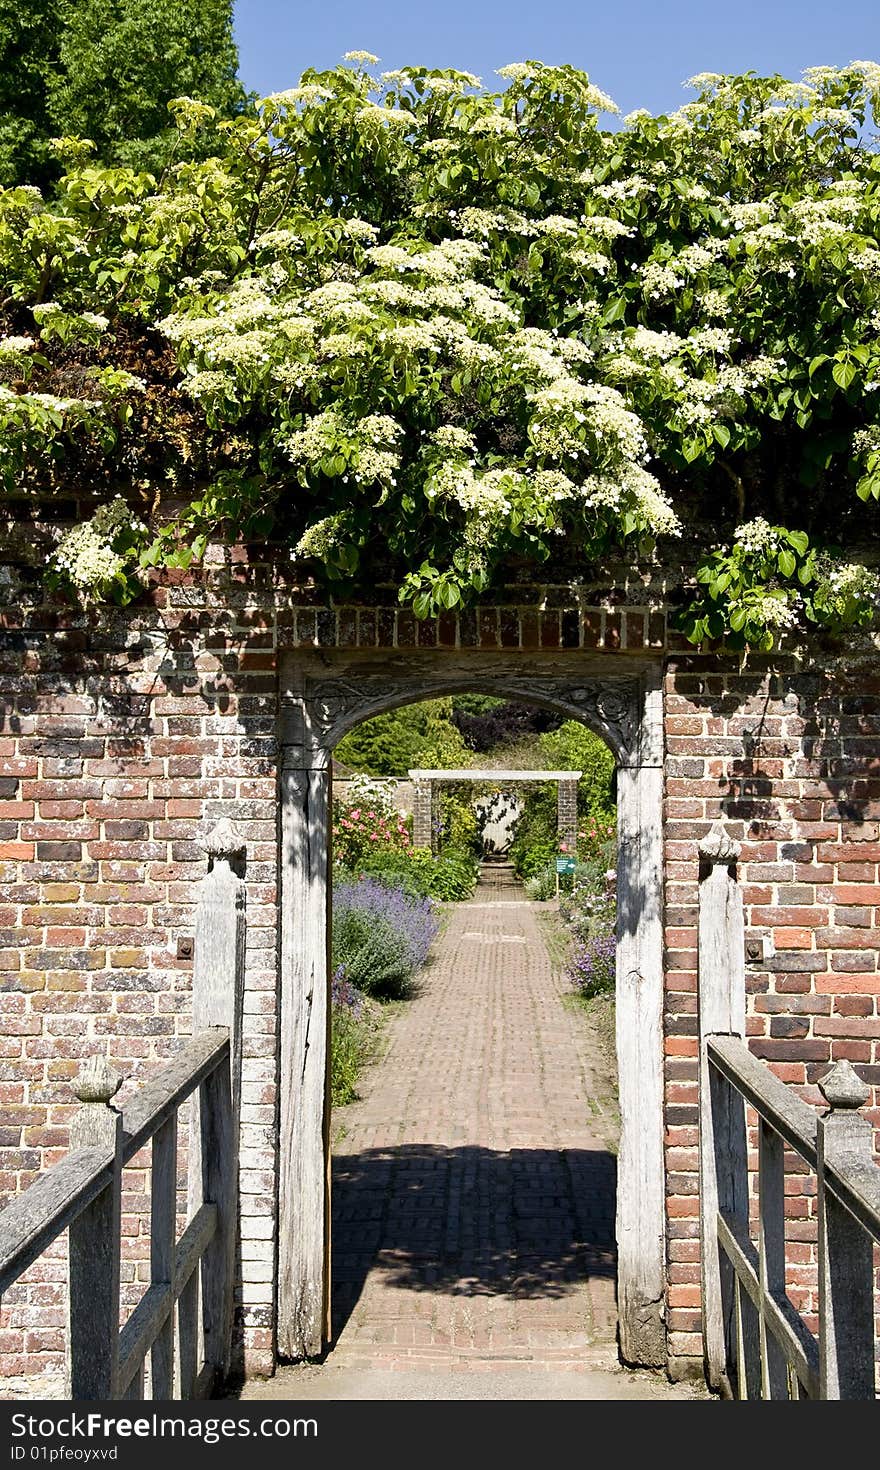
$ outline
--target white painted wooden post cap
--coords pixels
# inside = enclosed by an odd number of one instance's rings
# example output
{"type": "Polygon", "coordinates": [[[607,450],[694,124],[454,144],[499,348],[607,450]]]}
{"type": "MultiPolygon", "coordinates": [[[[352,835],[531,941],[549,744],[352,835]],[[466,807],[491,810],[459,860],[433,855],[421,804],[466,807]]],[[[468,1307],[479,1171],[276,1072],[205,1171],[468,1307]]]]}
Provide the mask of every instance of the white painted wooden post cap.
{"type": "Polygon", "coordinates": [[[229,817],[222,817],[211,831],[199,839],[199,844],[210,858],[229,858],[246,851],[246,841],[229,817]]]}
{"type": "Polygon", "coordinates": [[[739,857],[741,846],[729,833],[721,820],[716,820],[704,838],[698,843],[698,852],[711,863],[731,863],[739,857]]]}
{"type": "Polygon", "coordinates": [[[122,1085],[123,1078],[115,1072],[103,1055],[99,1054],[87,1059],[82,1065],[79,1075],[73,1085],[74,1094],[81,1103],[108,1103],[122,1085]]]}
{"type": "Polygon", "coordinates": [[[840,1059],[818,1083],[819,1089],[832,1109],[856,1109],[861,1107],[870,1096],[870,1088],[858,1075],[848,1060],[840,1059]]]}

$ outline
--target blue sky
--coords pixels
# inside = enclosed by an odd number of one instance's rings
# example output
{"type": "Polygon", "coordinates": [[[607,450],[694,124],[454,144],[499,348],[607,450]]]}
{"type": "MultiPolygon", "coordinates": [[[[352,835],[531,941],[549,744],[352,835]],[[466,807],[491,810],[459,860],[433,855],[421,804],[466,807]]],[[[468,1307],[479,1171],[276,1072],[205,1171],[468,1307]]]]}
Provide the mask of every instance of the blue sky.
{"type": "Polygon", "coordinates": [[[643,106],[655,112],[673,109],[689,97],[680,84],[690,75],[703,70],[777,72],[795,78],[807,65],[842,64],[855,59],[880,60],[880,5],[877,0],[659,0],[449,0],[299,0],[236,0],[235,12],[242,78],[247,86],[261,93],[293,85],[306,66],[332,67],[346,50],[363,49],[379,54],[384,70],[411,64],[461,67],[492,81],[494,70],[507,62],[535,58],[554,63],[568,62],[587,70],[595,82],[614,97],[624,112],[643,106]]]}

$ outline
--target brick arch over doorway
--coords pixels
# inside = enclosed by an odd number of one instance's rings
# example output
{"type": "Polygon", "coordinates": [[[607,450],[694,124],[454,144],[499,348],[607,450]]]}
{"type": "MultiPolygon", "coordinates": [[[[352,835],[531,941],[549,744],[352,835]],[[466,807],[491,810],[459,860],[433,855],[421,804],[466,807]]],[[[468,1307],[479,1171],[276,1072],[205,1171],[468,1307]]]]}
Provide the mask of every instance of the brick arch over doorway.
{"type": "Polygon", "coordinates": [[[617,1040],[621,1119],[617,1220],[619,1337],[625,1361],[656,1366],[666,1363],[664,1319],[665,1269],[662,1014],[663,972],[662,905],[662,802],[663,756],[661,668],[659,660],[579,651],[538,653],[422,650],[405,653],[295,650],[282,658],[280,1120],[278,1288],[278,1347],[283,1357],[318,1355],[329,1336],[329,1127],[327,1069],[329,1046],[328,967],[330,754],[340,738],[360,721],[394,707],[455,692],[477,691],[544,705],[587,724],[609,744],[618,768],[618,877],[617,1040]]]}

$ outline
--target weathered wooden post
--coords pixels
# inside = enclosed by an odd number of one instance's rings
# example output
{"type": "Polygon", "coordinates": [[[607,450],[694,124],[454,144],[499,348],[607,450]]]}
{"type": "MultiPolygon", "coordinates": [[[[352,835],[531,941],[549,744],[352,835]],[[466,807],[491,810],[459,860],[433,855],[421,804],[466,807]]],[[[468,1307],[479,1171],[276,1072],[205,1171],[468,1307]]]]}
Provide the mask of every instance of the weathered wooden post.
{"type": "Polygon", "coordinates": [[[618,831],[616,997],[616,1043],[621,1092],[621,1118],[616,1217],[620,1351],[625,1362],[649,1367],[667,1364],[665,1173],[663,1131],[663,778],[663,701],[658,670],[645,675],[644,698],[637,739],[631,748],[617,748],[618,831]]]}
{"type": "Polygon", "coordinates": [[[327,1071],[330,1027],[328,889],[330,790],[329,764],[320,766],[284,769],[282,776],[282,943],[281,1084],[288,1102],[282,1111],[279,1178],[279,1283],[278,1352],[285,1358],[318,1356],[329,1329],[329,1089],[327,1071]]]}
{"type": "Polygon", "coordinates": [[[751,1304],[740,1300],[729,1263],[717,1243],[717,1215],[719,1210],[748,1226],[748,1175],[744,1103],[735,1089],[709,1067],[705,1041],[713,1034],[745,1036],[745,966],[742,894],[733,870],[741,848],[718,820],[698,846],[701,863],[698,928],[698,992],[700,1055],[700,1150],[701,1246],[704,1348],[708,1383],[717,1390],[728,1387],[728,1346],[735,1330],[743,1340],[743,1355],[750,1381],[739,1385],[740,1396],[760,1397],[760,1384],[753,1378],[759,1367],[757,1323],[751,1304]]]}
{"type": "Polygon", "coordinates": [[[847,1060],[840,1060],[818,1084],[831,1110],[818,1119],[817,1150],[819,1248],[820,1398],[836,1400],[873,1400],[875,1396],[873,1269],[873,1242],[868,1233],[838,1200],[827,1172],[838,1166],[842,1171],[874,1170],[872,1149],[873,1131],[870,1120],[857,1113],[871,1093],[847,1060]]]}
{"type": "Polygon", "coordinates": [[[116,1397],[119,1359],[121,1178],[122,1115],[110,1102],[123,1082],[100,1054],[85,1061],[73,1090],[82,1105],[73,1117],[70,1129],[70,1151],[85,1149],[105,1151],[111,1158],[110,1179],[101,1191],[71,1223],[69,1229],[68,1361],[69,1397],[74,1400],[111,1400],[116,1397]]]}
{"type": "MultiPolygon", "coordinates": [[[[246,929],[246,886],[237,869],[245,851],[245,842],[228,818],[222,818],[201,844],[209,859],[209,870],[203,882],[196,911],[193,986],[193,1032],[220,1025],[230,1029],[229,1063],[213,1070],[201,1085],[194,1106],[190,1132],[189,1209],[191,1218],[203,1201],[217,1205],[219,1226],[200,1263],[205,1363],[220,1380],[229,1373],[233,1323],[235,1259],[238,1217],[238,1152],[241,1057],[241,1018],[244,984],[246,929]]],[[[181,1337],[189,1337],[189,1325],[181,1328],[181,1337]]]]}
{"type": "MultiPolygon", "coordinates": [[[[175,1109],[153,1136],[151,1147],[151,1280],[153,1284],[168,1283],[174,1300],[176,1243],[177,1194],[177,1113],[175,1109]]],[[[155,1400],[171,1400],[174,1396],[174,1313],[172,1309],[151,1348],[151,1397],[155,1400]]]]}

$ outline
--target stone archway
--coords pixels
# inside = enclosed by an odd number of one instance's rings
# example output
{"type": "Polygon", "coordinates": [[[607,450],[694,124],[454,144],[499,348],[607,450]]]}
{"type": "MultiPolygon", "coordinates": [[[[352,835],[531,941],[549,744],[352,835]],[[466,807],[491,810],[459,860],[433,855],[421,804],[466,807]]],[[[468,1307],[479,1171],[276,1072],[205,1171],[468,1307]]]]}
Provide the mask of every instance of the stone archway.
{"type": "Polygon", "coordinates": [[[618,769],[618,863],[617,1037],[621,1122],[617,1204],[618,1298],[621,1352],[628,1363],[656,1366],[665,1363],[665,1229],[662,1106],[663,1090],[662,1023],[662,707],[659,662],[633,655],[456,651],[373,652],[298,650],[282,658],[280,1114],[278,1289],[278,1350],[285,1357],[317,1356],[329,1336],[329,968],[330,758],[337,741],[356,724],[390,708],[456,692],[484,692],[547,706],[586,724],[608,742],[618,769]]]}

